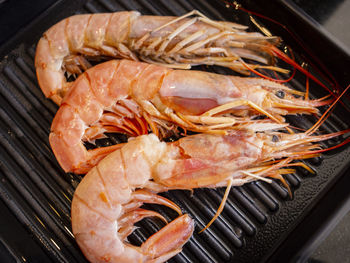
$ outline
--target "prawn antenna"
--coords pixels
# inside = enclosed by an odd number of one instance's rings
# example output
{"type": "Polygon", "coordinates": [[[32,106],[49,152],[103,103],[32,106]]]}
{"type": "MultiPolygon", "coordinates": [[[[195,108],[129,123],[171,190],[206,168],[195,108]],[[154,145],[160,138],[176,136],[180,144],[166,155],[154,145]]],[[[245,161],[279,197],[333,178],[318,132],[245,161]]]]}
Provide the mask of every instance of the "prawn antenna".
{"type": "MultiPolygon", "coordinates": [[[[243,8],[241,4],[239,4],[235,1],[231,2],[224,0],[222,0],[224,3],[249,14],[256,16],[271,22],[278,25],[286,31],[297,43],[316,63],[320,68],[314,66],[310,60],[309,62],[325,80],[335,87],[338,92],[339,88],[339,85],[334,77],[327,69],[321,61],[314,55],[310,49],[306,47],[301,39],[296,35],[285,25],[271,18],[250,10],[243,8]],[[322,71],[326,73],[326,75],[322,73],[322,71]]],[[[290,58],[278,49],[276,48],[272,49],[272,51],[275,55],[289,64],[296,68],[304,74],[329,91],[327,87],[316,78],[300,66],[294,60],[290,58]]],[[[330,91],[330,92],[334,97],[336,95],[330,91]]]]}
{"type": "Polygon", "coordinates": [[[319,120],[308,130],[306,132],[307,135],[310,135],[314,133],[324,122],[328,117],[328,113],[333,109],[336,104],[347,91],[350,87],[350,83],[346,88],[341,94],[330,106],[323,114],[319,120]]]}
{"type": "Polygon", "coordinates": [[[199,233],[201,233],[210,227],[213,222],[218,218],[223,210],[223,209],[225,205],[231,188],[233,183],[233,179],[231,177],[228,181],[224,196],[221,202],[219,207],[216,212],[216,213],[212,219],[210,221],[199,233]]]}
{"type": "MultiPolygon", "coordinates": [[[[299,155],[307,155],[311,154],[311,155],[315,154],[319,154],[325,152],[339,148],[349,143],[350,141],[350,137],[349,137],[341,143],[331,147],[325,149],[321,149],[309,151],[301,152],[295,152],[292,154],[299,155]]],[[[338,132],[325,135],[318,136],[319,139],[321,140],[325,140],[333,138],[350,132],[350,129],[348,129],[338,132]]]]}

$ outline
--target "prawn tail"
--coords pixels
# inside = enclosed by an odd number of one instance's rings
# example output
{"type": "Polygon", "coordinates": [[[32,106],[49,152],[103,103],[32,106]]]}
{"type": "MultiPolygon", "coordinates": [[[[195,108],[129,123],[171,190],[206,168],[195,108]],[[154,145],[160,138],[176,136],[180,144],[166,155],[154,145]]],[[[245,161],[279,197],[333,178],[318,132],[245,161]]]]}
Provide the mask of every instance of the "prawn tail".
{"type": "Polygon", "coordinates": [[[164,262],[177,254],[181,252],[183,246],[188,240],[191,237],[194,230],[194,221],[186,214],[179,217],[164,227],[159,231],[146,240],[146,242],[142,244],[141,249],[142,253],[150,259],[145,262],[150,262],[154,263],[159,262],[164,262]]]}

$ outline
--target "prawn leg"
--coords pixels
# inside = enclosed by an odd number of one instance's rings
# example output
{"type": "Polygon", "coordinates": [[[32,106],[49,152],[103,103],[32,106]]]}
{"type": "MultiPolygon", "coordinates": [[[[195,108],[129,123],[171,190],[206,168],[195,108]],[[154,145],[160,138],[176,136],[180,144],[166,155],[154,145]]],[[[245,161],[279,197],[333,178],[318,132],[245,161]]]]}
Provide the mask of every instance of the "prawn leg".
{"type": "Polygon", "coordinates": [[[160,30],[168,26],[186,18],[195,14],[200,11],[194,10],[186,14],[184,14],[184,15],[174,19],[163,25],[155,29],[150,32],[149,32],[142,37],[136,42],[134,47],[136,48],[136,49],[141,47],[144,43],[146,39],[150,37],[151,35],[160,30]]]}
{"type": "MultiPolygon", "coordinates": [[[[154,50],[156,46],[160,44],[160,47],[156,51],[159,57],[164,54],[168,56],[172,54],[177,53],[184,55],[192,53],[199,55],[211,55],[219,53],[223,53],[227,57],[219,58],[219,60],[227,61],[225,60],[233,61],[238,59],[240,57],[233,55],[229,55],[227,49],[218,47],[219,48],[199,49],[206,44],[224,36],[236,32],[232,27],[228,27],[210,19],[198,11],[194,10],[159,27],[145,35],[136,42],[135,48],[140,48],[149,37],[156,32],[166,27],[185,19],[190,16],[195,15],[198,16],[186,21],[172,32],[167,35],[164,39],[156,38],[149,46],[142,49],[142,53],[150,53],[154,50]],[[171,41],[182,32],[198,21],[200,21],[224,31],[210,36],[185,48],[186,45],[203,35],[204,31],[198,31],[187,37],[177,44],[170,51],[165,51],[171,41]]],[[[171,67],[173,63],[166,64],[164,63],[156,63],[159,65],[166,65],[171,67]]],[[[192,63],[181,66],[183,69],[187,68],[192,63]]],[[[201,62],[197,63],[201,65],[201,62]]]]}
{"type": "Polygon", "coordinates": [[[119,221],[120,223],[119,235],[121,240],[125,240],[134,230],[135,229],[134,224],[140,221],[145,218],[150,217],[156,217],[163,221],[166,225],[168,223],[166,219],[160,214],[156,212],[148,210],[142,209],[136,209],[122,216],[119,221]]]}
{"type": "Polygon", "coordinates": [[[87,69],[92,67],[92,66],[88,60],[82,56],[74,55],[69,55],[71,56],[67,56],[64,60],[65,68],[70,74],[77,74],[79,75],[86,71],[87,69]]]}
{"type": "Polygon", "coordinates": [[[141,190],[137,190],[132,194],[133,196],[133,200],[140,201],[147,203],[150,203],[162,205],[166,206],[174,210],[180,215],[182,215],[181,209],[174,203],[171,201],[163,197],[145,190],[143,190],[139,189],[141,190]]]}

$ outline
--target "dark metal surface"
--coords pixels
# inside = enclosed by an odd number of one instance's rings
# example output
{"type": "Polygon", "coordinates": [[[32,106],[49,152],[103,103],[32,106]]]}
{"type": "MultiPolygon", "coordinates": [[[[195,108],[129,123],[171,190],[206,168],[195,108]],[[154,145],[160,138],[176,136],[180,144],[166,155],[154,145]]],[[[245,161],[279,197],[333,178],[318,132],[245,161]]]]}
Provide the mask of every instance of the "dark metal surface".
{"type": "Polygon", "coordinates": [[[27,24],[37,17],[55,2],[55,0],[39,0],[33,1],[19,0],[14,1],[0,1],[0,33],[1,31],[0,40],[0,45],[8,41],[11,36],[19,31],[27,24]]]}
{"type": "MultiPolygon", "coordinates": [[[[74,240],[70,224],[70,205],[74,190],[81,177],[64,173],[59,167],[51,151],[48,141],[50,126],[57,108],[51,101],[45,99],[37,84],[33,64],[36,43],[43,32],[59,20],[74,13],[86,13],[137,10],[144,14],[167,15],[181,15],[193,9],[197,9],[214,19],[235,21],[235,9],[226,7],[222,1],[206,1],[164,0],[154,1],[140,0],[136,1],[122,0],[74,1],[74,3],[62,0],[58,1],[23,29],[0,49],[1,58],[0,65],[0,180],[0,205],[5,206],[8,220],[0,222],[19,229],[12,238],[6,230],[0,228],[0,251],[5,251],[4,256],[13,261],[48,262],[84,262],[85,260],[74,240]],[[17,238],[21,235],[30,249],[24,250],[17,238]]],[[[280,260],[284,253],[279,254],[279,249],[298,227],[348,169],[349,165],[350,148],[345,148],[325,154],[323,159],[313,160],[309,163],[318,173],[313,176],[300,170],[295,174],[285,176],[293,191],[293,199],[289,198],[286,189],[276,181],[270,185],[260,181],[233,188],[223,213],[208,230],[201,234],[197,234],[211,219],[220,203],[225,189],[196,189],[193,195],[187,191],[173,191],[163,194],[178,204],[185,213],[189,213],[196,221],[195,233],[182,252],[170,261],[177,262],[250,262],[267,261],[272,258],[280,260]]],[[[141,229],[136,230],[130,238],[131,242],[139,244],[149,235],[162,226],[159,221],[147,219],[140,223],[141,229]]],[[[330,131],[341,130],[347,127],[346,112],[338,108],[327,122],[325,130],[330,131]]],[[[315,119],[297,116],[290,121],[310,125],[315,119]]],[[[149,206],[160,212],[167,218],[174,218],[175,214],[164,208],[149,206]]],[[[300,76],[290,84],[296,88],[304,86],[305,78],[300,76]]],[[[286,8],[283,15],[292,19],[299,19],[300,14],[295,14],[286,8]]],[[[313,92],[317,96],[325,92],[315,85],[313,92]]],[[[339,74],[337,80],[341,83],[347,81],[344,75],[339,74]]],[[[287,32],[278,32],[288,42],[287,32]]],[[[309,33],[310,37],[317,38],[320,32],[309,33]]],[[[328,43],[332,47],[334,52],[338,52],[336,44],[328,43]]],[[[276,1],[270,1],[271,8],[276,1]]]]}
{"type": "Polygon", "coordinates": [[[303,0],[291,0],[294,2],[316,21],[321,25],[334,36],[334,41],[340,40],[350,50],[350,34],[347,33],[350,22],[349,12],[350,8],[350,1],[346,0],[335,0],[331,1],[325,0],[315,0],[311,1],[303,0]]]}

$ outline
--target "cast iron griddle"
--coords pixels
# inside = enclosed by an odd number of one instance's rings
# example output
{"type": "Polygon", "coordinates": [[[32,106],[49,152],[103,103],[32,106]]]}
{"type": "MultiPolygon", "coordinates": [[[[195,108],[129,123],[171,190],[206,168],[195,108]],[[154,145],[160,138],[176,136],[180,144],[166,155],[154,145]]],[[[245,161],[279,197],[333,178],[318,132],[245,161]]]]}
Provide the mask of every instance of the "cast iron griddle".
{"type": "MultiPolygon", "coordinates": [[[[123,0],[73,1],[60,0],[22,29],[18,36],[10,40],[0,51],[3,56],[0,63],[0,186],[0,204],[5,213],[0,230],[0,250],[5,251],[6,261],[29,262],[85,262],[71,232],[70,207],[74,189],[82,178],[73,174],[65,174],[60,168],[50,148],[48,140],[51,122],[58,107],[44,97],[37,84],[34,68],[35,45],[44,31],[63,18],[79,13],[109,12],[127,10],[138,10],[143,14],[166,15],[181,15],[196,8],[213,19],[237,22],[234,8],[227,8],[222,1],[186,0],[161,0],[157,1],[137,0],[123,0]]],[[[249,262],[268,261],[275,252],[288,238],[336,181],[341,177],[349,166],[350,148],[345,147],[327,154],[323,157],[306,162],[317,172],[314,176],[300,169],[294,174],[285,176],[293,191],[293,198],[289,197],[286,189],[277,181],[270,184],[259,181],[232,188],[228,201],[222,214],[209,229],[199,235],[198,233],[211,219],[220,203],[225,189],[197,189],[192,195],[190,191],[171,191],[163,195],[177,203],[185,213],[189,213],[196,220],[196,228],[193,236],[185,246],[182,253],[170,260],[174,262],[249,262]]],[[[163,225],[158,219],[147,219],[138,224],[139,228],[129,238],[132,243],[139,244],[163,225]]],[[[323,129],[328,132],[347,128],[345,110],[338,108],[327,122],[323,129]]],[[[308,127],[316,120],[312,117],[298,116],[288,120],[308,127]]],[[[169,219],[174,219],[176,214],[166,208],[148,205],[169,219]]],[[[305,84],[305,78],[299,76],[291,84],[294,88],[301,89],[305,84]]],[[[318,97],[326,92],[316,85],[311,91],[318,97]]],[[[249,24],[249,16],[240,14],[240,22],[249,24]]],[[[221,73],[233,73],[224,69],[209,69],[221,73]]],[[[270,3],[265,1],[262,5],[269,9],[270,3]]],[[[286,10],[284,15],[293,17],[286,10]]],[[[339,76],[339,83],[346,82],[339,76]]],[[[280,36],[287,33],[278,31],[280,36]]],[[[251,0],[246,4],[255,4],[251,0]]]]}

